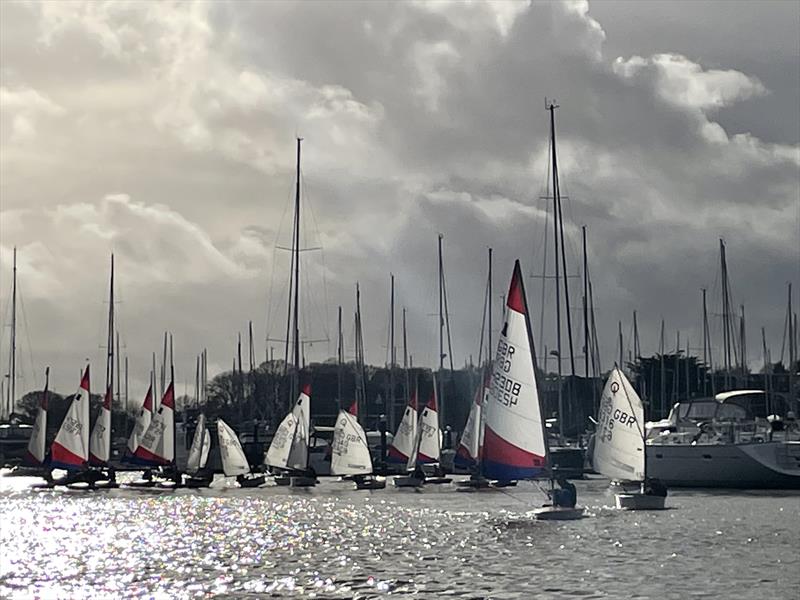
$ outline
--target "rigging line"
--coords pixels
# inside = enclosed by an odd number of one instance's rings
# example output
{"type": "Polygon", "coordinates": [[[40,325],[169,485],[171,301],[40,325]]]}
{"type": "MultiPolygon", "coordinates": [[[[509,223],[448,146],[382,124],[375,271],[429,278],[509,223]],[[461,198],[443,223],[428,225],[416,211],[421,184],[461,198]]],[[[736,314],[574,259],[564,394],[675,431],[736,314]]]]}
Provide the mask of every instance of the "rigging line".
{"type": "MultiPolygon", "coordinates": [[[[34,377],[34,387],[35,385],[35,370],[34,368],[35,364],[33,356],[32,347],[30,336],[30,329],[27,318],[23,296],[20,289],[19,282],[17,285],[17,293],[22,314],[28,348],[29,359],[32,376],[34,377]]],[[[23,369],[23,380],[24,382],[25,374],[23,369]]],[[[22,366],[21,361],[19,366],[22,366]]]]}
{"type": "MultiPolygon", "coordinates": [[[[319,309],[318,304],[313,307],[320,313],[324,313],[322,327],[326,339],[330,340],[329,317],[328,311],[329,307],[327,291],[327,285],[323,245],[319,226],[313,204],[311,201],[312,196],[309,192],[309,186],[301,166],[301,184],[304,193],[301,198],[301,201],[305,200],[304,205],[307,211],[310,215],[313,226],[313,233],[318,243],[318,248],[322,256],[321,262],[322,270],[323,303],[324,311],[319,309]]],[[[307,229],[303,228],[306,236],[306,242],[309,235],[307,229]]],[[[311,291],[310,281],[306,287],[311,291]]],[[[313,192],[313,186],[311,188],[313,192]]]]}
{"type": "Polygon", "coordinates": [[[274,301],[274,295],[273,295],[275,280],[276,263],[275,258],[281,233],[283,229],[291,196],[292,188],[287,189],[287,198],[284,204],[284,208],[281,216],[273,245],[273,259],[270,263],[270,276],[267,303],[266,326],[266,337],[268,342],[272,331],[270,327],[273,315],[274,301]]]}

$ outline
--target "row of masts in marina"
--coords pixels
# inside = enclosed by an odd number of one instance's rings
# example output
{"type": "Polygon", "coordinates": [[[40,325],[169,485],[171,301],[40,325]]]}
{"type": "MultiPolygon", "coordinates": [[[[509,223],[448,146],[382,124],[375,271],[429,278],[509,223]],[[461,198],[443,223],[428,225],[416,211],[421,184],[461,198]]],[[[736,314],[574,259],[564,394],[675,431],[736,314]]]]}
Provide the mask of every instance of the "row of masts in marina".
{"type": "MultiPolygon", "coordinates": [[[[538,368],[548,374],[550,360],[554,360],[559,414],[563,414],[575,395],[573,384],[577,376],[572,314],[575,309],[571,304],[563,212],[556,143],[555,115],[556,103],[551,103],[546,106],[550,114],[550,156],[552,191],[546,197],[552,199],[554,264],[556,349],[548,349],[544,341],[545,282],[552,277],[547,274],[547,228],[545,228],[545,248],[538,352],[533,349],[538,368]],[[568,356],[564,357],[562,315],[566,325],[568,356]],[[569,360],[569,377],[564,385],[564,360],[569,360]]],[[[296,185],[291,254],[292,258],[283,368],[291,383],[288,402],[297,396],[300,372],[305,365],[302,348],[309,340],[301,340],[299,315],[301,234],[300,167],[302,138],[297,138],[296,185]]],[[[723,338],[721,367],[724,374],[724,390],[735,386],[747,370],[746,330],[743,304],[739,316],[734,314],[724,243],[720,240],[723,338]]],[[[587,233],[585,225],[582,229],[583,257],[583,295],[582,300],[584,377],[597,380],[602,374],[592,286],[587,257],[587,233]]],[[[447,422],[447,406],[444,390],[446,360],[451,374],[454,366],[443,258],[443,235],[438,235],[438,347],[438,390],[443,418],[447,422]]],[[[120,335],[113,327],[113,281],[109,315],[110,324],[107,345],[107,379],[112,390],[116,387],[116,405],[122,406],[122,382],[124,378],[125,414],[128,407],[127,373],[129,360],[125,357],[125,377],[120,377],[120,335]],[[114,378],[114,360],[117,374],[114,378]]],[[[395,278],[390,274],[390,306],[388,354],[389,382],[384,394],[384,411],[393,427],[396,412],[397,347],[395,341],[395,278]]],[[[14,280],[12,298],[12,335],[5,405],[9,413],[16,398],[16,248],[14,254],[14,280]]],[[[360,311],[360,293],[357,289],[355,358],[357,373],[357,400],[363,404],[366,397],[363,333],[360,311]]],[[[492,353],[492,251],[490,247],[488,278],[478,362],[484,359],[483,340],[488,340],[486,358],[490,360],[492,353]]],[[[795,364],[797,351],[797,317],[792,313],[790,285],[783,347],[788,338],[789,364],[795,364]]],[[[705,289],[703,292],[703,364],[713,371],[714,365],[705,289]]],[[[237,374],[237,396],[246,398],[248,387],[242,365],[242,343],[240,334],[232,371],[237,374]]],[[[633,326],[633,351],[628,353],[628,364],[638,359],[641,355],[637,317],[634,311],[633,326]]],[[[665,324],[662,319],[659,348],[662,373],[668,368],[665,335],[665,324]]],[[[408,352],[405,327],[406,311],[403,307],[403,371],[407,373],[413,361],[408,352]]],[[[339,307],[339,328],[337,355],[341,373],[344,360],[341,307],[339,307]]],[[[255,352],[251,322],[249,323],[250,375],[255,370],[255,352]]],[[[619,326],[618,363],[626,364],[621,321],[619,326]]],[[[773,364],[762,326],[762,343],[765,366],[773,364]]],[[[661,377],[661,389],[658,396],[663,408],[667,401],[665,377],[661,377]]],[[[709,377],[704,382],[704,389],[715,393],[717,378],[709,377]]],[[[160,382],[163,391],[167,348],[166,335],[160,382]]],[[[240,402],[243,414],[253,414],[246,403],[240,402]]],[[[679,331],[675,355],[682,352],[679,331]]],[[[686,339],[685,356],[689,355],[690,347],[686,339]]],[[[337,399],[342,402],[341,383],[337,399]]],[[[655,390],[646,390],[652,400],[655,390]]],[[[559,427],[563,429],[563,420],[559,418],[559,427]]]]}

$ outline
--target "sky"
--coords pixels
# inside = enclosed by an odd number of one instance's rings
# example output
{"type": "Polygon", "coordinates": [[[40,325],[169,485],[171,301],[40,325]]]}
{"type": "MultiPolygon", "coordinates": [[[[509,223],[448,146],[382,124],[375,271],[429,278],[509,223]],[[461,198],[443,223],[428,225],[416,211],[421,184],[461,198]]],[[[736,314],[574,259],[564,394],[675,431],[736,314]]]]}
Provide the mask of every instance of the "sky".
{"type": "Polygon", "coordinates": [[[346,356],[352,357],[356,281],[360,286],[367,361],[383,365],[388,347],[390,273],[395,275],[398,356],[402,357],[401,308],[407,309],[409,351],[416,366],[438,363],[437,236],[442,234],[454,364],[477,360],[489,246],[494,256],[494,325],[500,322],[500,303],[517,257],[526,274],[536,342],[554,348],[556,331],[552,284],[541,294],[545,244],[552,244],[548,175],[549,118],[544,101],[555,99],[557,140],[574,327],[580,329],[581,226],[587,227],[589,268],[604,368],[614,363],[621,320],[626,353],[632,346],[631,315],[637,310],[642,351],[657,352],[662,318],[670,350],[678,332],[693,354],[702,354],[701,288],[708,288],[715,361],[721,343],[719,239],[725,238],[734,304],[745,306],[749,365],[761,368],[761,326],[775,361],[780,357],[788,282],[794,282],[794,311],[800,305],[800,6],[797,2],[236,2],[0,2],[0,297],[3,312],[2,361],[7,361],[12,248],[18,251],[20,391],[41,387],[45,365],[51,366],[52,388],[70,391],[86,358],[92,360],[95,390],[103,386],[110,254],[115,253],[116,309],[122,353],[128,357],[131,397],[143,396],[151,361],[167,329],[174,335],[177,386],[194,381],[195,356],[207,346],[210,376],[231,367],[238,334],[253,322],[257,358],[283,353],[289,258],[297,135],[302,141],[302,317],[307,361],[336,356],[336,308],[342,305],[346,356]]]}

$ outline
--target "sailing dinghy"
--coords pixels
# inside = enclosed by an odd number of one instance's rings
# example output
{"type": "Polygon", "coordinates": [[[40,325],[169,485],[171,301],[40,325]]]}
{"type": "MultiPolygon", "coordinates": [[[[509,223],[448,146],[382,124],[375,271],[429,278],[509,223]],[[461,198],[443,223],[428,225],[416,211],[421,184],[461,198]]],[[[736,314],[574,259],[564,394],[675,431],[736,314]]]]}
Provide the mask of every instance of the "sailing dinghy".
{"type": "Polygon", "coordinates": [[[57,485],[66,485],[81,482],[89,482],[87,471],[89,452],[89,429],[90,415],[89,410],[90,388],[90,369],[88,364],[81,378],[80,385],[71,402],[65,417],[51,446],[51,468],[68,470],[67,475],[59,479],[49,481],[43,486],[35,487],[53,487],[57,485]]]}
{"type": "Polygon", "coordinates": [[[644,407],[641,399],[621,369],[615,364],[608,378],[601,397],[598,424],[594,447],[593,460],[594,469],[612,480],[620,483],[635,482],[641,484],[638,492],[616,494],[616,508],[632,510],[664,510],[666,496],[650,493],[645,489],[646,475],[646,464],[644,416],[644,407]]]}
{"type": "Polygon", "coordinates": [[[488,393],[488,378],[481,383],[476,391],[474,401],[469,414],[468,419],[461,437],[454,461],[455,465],[461,469],[471,471],[470,479],[460,481],[456,484],[465,490],[488,488],[491,482],[482,475],[481,461],[483,446],[483,411],[488,393]]]}
{"type": "Polygon", "coordinates": [[[240,486],[244,488],[257,487],[264,484],[266,476],[253,474],[247,459],[237,435],[222,419],[218,419],[217,427],[224,477],[235,477],[240,486]]]}
{"type": "Polygon", "coordinates": [[[139,464],[153,469],[158,468],[168,468],[171,472],[172,478],[164,481],[153,482],[151,471],[146,472],[144,481],[127,484],[131,487],[151,487],[155,486],[167,489],[173,489],[180,486],[181,482],[175,463],[175,457],[174,382],[170,381],[159,407],[152,415],[147,429],[134,452],[134,460],[139,464]]]}
{"type": "MultiPolygon", "coordinates": [[[[551,477],[551,497],[555,497],[543,413],[537,387],[532,348],[531,324],[520,263],[516,260],[507,298],[504,323],[499,338],[485,413],[483,456],[483,472],[487,478],[504,482],[551,477]]],[[[583,508],[559,506],[554,503],[533,511],[536,519],[557,520],[577,519],[583,515],[583,508]]]]}
{"type": "Polygon", "coordinates": [[[452,478],[444,476],[440,463],[441,455],[442,433],[439,423],[439,414],[437,406],[436,381],[434,376],[433,385],[433,391],[427,405],[423,410],[419,418],[417,461],[419,465],[433,466],[433,475],[425,477],[425,484],[442,484],[451,482],[452,478]]]}
{"type": "Polygon", "coordinates": [[[24,464],[16,467],[7,475],[43,477],[47,480],[50,476],[50,469],[47,465],[48,460],[46,446],[47,413],[49,380],[49,366],[46,370],[46,382],[42,394],[26,452],[23,459],[24,464]]]}
{"type": "Polygon", "coordinates": [[[348,477],[355,481],[357,490],[385,489],[385,478],[373,476],[373,466],[366,435],[358,420],[357,405],[355,401],[348,411],[340,410],[334,430],[331,452],[331,474],[348,477]]]}
{"type": "Polygon", "coordinates": [[[205,468],[206,467],[211,445],[211,437],[206,424],[205,414],[201,413],[198,418],[194,435],[187,460],[186,472],[183,483],[188,488],[197,488],[208,487],[213,479],[213,473],[205,468]]]}
{"type": "Polygon", "coordinates": [[[278,427],[265,457],[265,463],[269,466],[284,472],[288,471],[289,475],[276,475],[274,479],[277,485],[290,485],[294,487],[312,487],[317,483],[315,474],[309,469],[310,415],[310,386],[306,385],[301,392],[292,410],[284,419],[278,427]]]}

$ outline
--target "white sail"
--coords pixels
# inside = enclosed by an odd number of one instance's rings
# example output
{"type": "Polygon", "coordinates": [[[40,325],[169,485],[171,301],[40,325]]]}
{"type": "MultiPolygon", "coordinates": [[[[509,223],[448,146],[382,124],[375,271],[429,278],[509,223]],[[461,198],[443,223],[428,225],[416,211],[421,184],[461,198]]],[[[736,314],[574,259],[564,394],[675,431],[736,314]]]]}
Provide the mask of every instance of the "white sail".
{"type": "Polygon", "coordinates": [[[395,434],[391,445],[388,452],[388,460],[395,463],[408,463],[409,459],[413,463],[416,459],[416,452],[418,421],[416,397],[415,391],[411,397],[409,404],[406,407],[401,421],[395,434]]]}
{"type": "Polygon", "coordinates": [[[112,390],[110,386],[107,389],[103,404],[91,432],[89,449],[90,453],[89,460],[92,465],[106,465],[110,458],[111,442],[111,412],[112,390]]]}
{"type": "MultiPolygon", "coordinates": [[[[434,391],[428,404],[423,410],[419,418],[419,441],[417,457],[419,463],[438,463],[440,459],[441,441],[441,430],[439,424],[438,414],[435,391],[434,391]]],[[[434,379],[434,390],[436,385],[434,379]]]]}
{"type": "Polygon", "coordinates": [[[48,392],[49,382],[49,367],[47,371],[45,388],[42,394],[40,405],[37,410],[37,414],[29,441],[27,456],[28,461],[39,466],[44,463],[46,456],[46,439],[47,417],[48,392]]]}
{"type": "Polygon", "coordinates": [[[277,428],[267,452],[265,456],[265,463],[270,466],[284,469],[288,469],[288,461],[298,421],[294,414],[295,413],[289,412],[277,428]]]}
{"type": "Polygon", "coordinates": [[[175,458],[174,415],[174,387],[171,381],[163,397],[159,409],[153,414],[150,424],[134,455],[139,459],[152,464],[161,465],[172,463],[175,458]]]}
{"type": "Polygon", "coordinates": [[[485,413],[485,419],[482,469],[486,477],[505,481],[532,478],[542,475],[547,466],[547,446],[543,419],[537,387],[531,346],[530,323],[521,269],[517,260],[507,298],[505,320],[500,334],[485,413]]]}
{"type": "Polygon", "coordinates": [[[250,467],[238,437],[234,431],[222,420],[218,419],[217,423],[220,451],[224,473],[226,477],[242,475],[250,473],[250,467]]]}
{"type": "Polygon", "coordinates": [[[610,479],[621,481],[643,481],[645,476],[645,449],[643,432],[644,408],[641,400],[624,373],[616,365],[609,376],[601,397],[598,423],[594,446],[593,465],[596,470],[610,479]]]}
{"type": "Polygon", "coordinates": [[[206,428],[206,421],[205,416],[202,412],[198,418],[194,435],[187,460],[187,465],[186,469],[188,473],[195,473],[204,468],[207,460],[208,451],[210,448],[210,438],[209,433],[206,428]]]}
{"type": "Polygon", "coordinates": [[[348,412],[341,410],[338,416],[334,431],[332,446],[331,473],[335,475],[346,475],[369,474],[373,472],[372,463],[365,433],[358,421],[356,416],[348,412]]]}
{"type": "Polygon", "coordinates": [[[134,428],[129,438],[127,447],[130,454],[133,455],[137,449],[141,441],[149,427],[152,415],[152,384],[147,392],[143,404],[136,417],[134,428]]]}
{"type": "Polygon", "coordinates": [[[308,457],[310,438],[310,391],[307,386],[300,394],[292,412],[297,421],[297,425],[295,429],[287,462],[287,466],[292,469],[303,470],[307,469],[308,465],[308,457]]]}
{"type": "Polygon", "coordinates": [[[90,414],[89,410],[90,388],[89,366],[87,365],[79,388],[72,401],[62,424],[52,445],[52,460],[53,466],[71,469],[82,468],[88,462],[89,446],[89,428],[90,414]]]}
{"type": "Polygon", "coordinates": [[[462,434],[455,458],[455,463],[462,468],[474,467],[480,459],[480,453],[482,442],[482,410],[483,400],[487,392],[486,388],[482,383],[476,391],[475,398],[473,403],[464,429],[462,434]]]}

